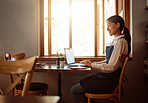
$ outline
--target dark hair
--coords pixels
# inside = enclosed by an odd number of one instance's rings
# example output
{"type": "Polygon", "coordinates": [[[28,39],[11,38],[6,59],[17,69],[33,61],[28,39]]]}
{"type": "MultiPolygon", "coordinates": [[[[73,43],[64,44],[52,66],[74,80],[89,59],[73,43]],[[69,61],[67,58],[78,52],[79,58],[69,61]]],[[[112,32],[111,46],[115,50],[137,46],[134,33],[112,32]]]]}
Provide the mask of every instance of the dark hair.
{"type": "Polygon", "coordinates": [[[128,44],[128,56],[130,54],[131,50],[131,38],[130,33],[127,27],[125,27],[125,25],[124,21],[122,17],[118,15],[116,15],[109,17],[107,20],[107,21],[115,23],[115,24],[120,23],[120,31],[124,30],[123,31],[124,36],[125,34],[125,38],[128,44]]]}

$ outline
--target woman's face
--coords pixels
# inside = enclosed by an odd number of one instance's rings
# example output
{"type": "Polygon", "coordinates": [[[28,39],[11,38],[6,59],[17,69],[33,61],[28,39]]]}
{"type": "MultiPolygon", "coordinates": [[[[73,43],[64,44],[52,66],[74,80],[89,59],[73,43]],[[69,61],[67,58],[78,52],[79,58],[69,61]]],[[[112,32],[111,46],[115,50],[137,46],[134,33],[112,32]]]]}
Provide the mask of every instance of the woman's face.
{"type": "Polygon", "coordinates": [[[120,27],[119,23],[116,24],[112,22],[108,21],[107,22],[107,31],[109,32],[110,36],[115,35],[119,32],[119,25],[120,27]]]}

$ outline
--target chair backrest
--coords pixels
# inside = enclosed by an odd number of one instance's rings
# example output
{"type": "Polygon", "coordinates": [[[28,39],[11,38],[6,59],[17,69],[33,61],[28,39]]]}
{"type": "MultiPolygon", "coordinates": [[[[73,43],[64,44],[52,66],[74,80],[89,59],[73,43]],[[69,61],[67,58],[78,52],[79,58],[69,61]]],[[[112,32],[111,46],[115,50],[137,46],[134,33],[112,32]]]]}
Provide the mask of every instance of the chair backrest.
{"type": "MultiPolygon", "coordinates": [[[[25,53],[20,53],[13,55],[9,54],[11,53],[6,53],[5,57],[4,55],[4,60],[7,61],[16,61],[21,60],[25,58],[25,53]]],[[[12,84],[14,81],[14,76],[11,74],[10,73],[10,78],[12,84]]],[[[12,95],[14,95],[14,89],[12,92],[12,95]]],[[[24,79],[23,80],[22,78],[21,83],[23,83],[24,79]]],[[[18,73],[17,75],[19,76],[18,73]]]]}
{"type": "Polygon", "coordinates": [[[15,61],[20,60],[25,58],[25,53],[21,53],[13,55],[9,54],[11,53],[6,53],[5,57],[4,55],[4,60],[7,61],[15,61]]]}
{"type": "Polygon", "coordinates": [[[32,77],[34,69],[34,66],[36,62],[36,57],[30,57],[30,58],[17,61],[0,61],[0,73],[3,74],[20,74],[20,76],[16,79],[15,80],[6,90],[3,91],[4,95],[8,95],[11,92],[24,76],[26,76],[25,79],[26,77],[24,84],[22,94],[22,96],[27,95],[28,91],[29,90],[32,77]]]}
{"type": "Polygon", "coordinates": [[[123,54],[120,56],[120,60],[123,64],[120,76],[119,80],[118,91],[119,93],[119,97],[121,94],[121,87],[124,73],[126,67],[129,57],[128,55],[123,54]]]}
{"type": "Polygon", "coordinates": [[[20,54],[16,54],[11,56],[11,60],[14,61],[20,60],[25,58],[25,53],[18,53],[20,54]]]}

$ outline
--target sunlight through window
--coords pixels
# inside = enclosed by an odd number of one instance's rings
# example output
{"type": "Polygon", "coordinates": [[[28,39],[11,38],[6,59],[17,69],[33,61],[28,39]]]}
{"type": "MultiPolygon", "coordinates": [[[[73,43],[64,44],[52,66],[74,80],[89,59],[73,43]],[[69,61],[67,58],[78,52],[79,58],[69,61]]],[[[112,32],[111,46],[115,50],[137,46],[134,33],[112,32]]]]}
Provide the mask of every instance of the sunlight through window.
{"type": "Polygon", "coordinates": [[[105,53],[105,46],[110,45],[113,38],[114,37],[110,37],[106,29],[106,19],[111,16],[115,14],[115,0],[97,0],[97,2],[94,0],[48,0],[44,0],[44,55],[56,55],[58,51],[60,53],[64,53],[64,48],[73,48],[75,57],[76,56],[97,56],[101,55],[105,53]],[[49,3],[47,2],[51,2],[50,7],[48,7],[49,3]],[[97,16],[96,22],[95,20],[96,16],[94,15],[98,15],[97,16]],[[97,7],[94,7],[96,3],[97,7]],[[48,24],[49,23],[51,23],[51,26],[48,24]],[[94,31],[97,30],[97,33],[94,31]],[[50,18],[50,22],[49,21],[50,18]]]}
{"type": "Polygon", "coordinates": [[[47,55],[48,55],[48,0],[44,0],[44,54],[47,55]]]}
{"type": "Polygon", "coordinates": [[[86,55],[89,56],[94,56],[94,40],[95,42],[94,37],[94,1],[92,0],[86,0],[80,1],[82,0],[77,0],[76,2],[76,0],[72,2],[72,47],[74,51],[74,54],[78,56],[86,55]]]}

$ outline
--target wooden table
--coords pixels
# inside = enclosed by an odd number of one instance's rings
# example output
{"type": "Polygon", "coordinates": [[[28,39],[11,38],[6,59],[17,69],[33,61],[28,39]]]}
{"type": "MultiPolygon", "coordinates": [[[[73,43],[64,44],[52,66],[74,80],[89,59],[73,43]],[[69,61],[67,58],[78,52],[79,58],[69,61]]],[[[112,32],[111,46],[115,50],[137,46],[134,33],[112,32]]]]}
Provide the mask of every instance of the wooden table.
{"type": "Polygon", "coordinates": [[[65,64],[64,68],[57,68],[57,65],[55,64],[45,64],[43,65],[36,65],[35,70],[35,72],[58,72],[58,96],[60,96],[60,103],[62,103],[62,99],[61,86],[61,80],[62,82],[61,77],[61,73],[91,73],[91,68],[89,67],[84,68],[86,69],[81,69],[81,67],[76,69],[72,69],[70,68],[66,65],[65,64]]]}
{"type": "Polygon", "coordinates": [[[6,96],[0,95],[0,103],[58,103],[58,102],[60,98],[59,96],[22,96],[24,97],[20,96],[6,96]]]}
{"type": "Polygon", "coordinates": [[[79,69],[70,69],[67,64],[66,66],[65,64],[64,68],[57,68],[57,65],[55,64],[46,64],[42,65],[36,65],[35,68],[35,72],[53,72],[66,73],[64,72],[68,73],[66,72],[71,73],[90,73],[91,72],[91,68],[89,67],[84,68],[86,69],[77,68],[79,69]]]}

